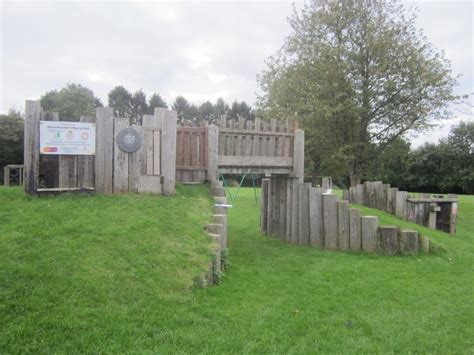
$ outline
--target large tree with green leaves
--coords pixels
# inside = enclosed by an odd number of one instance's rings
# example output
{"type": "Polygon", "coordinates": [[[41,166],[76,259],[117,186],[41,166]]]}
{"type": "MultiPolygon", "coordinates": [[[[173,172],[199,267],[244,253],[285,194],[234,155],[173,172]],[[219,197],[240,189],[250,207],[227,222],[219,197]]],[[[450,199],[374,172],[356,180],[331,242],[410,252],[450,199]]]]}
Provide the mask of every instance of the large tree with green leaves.
{"type": "Polygon", "coordinates": [[[9,164],[23,164],[23,149],[24,127],[24,122],[20,112],[11,109],[7,115],[0,115],[0,175],[3,180],[3,167],[9,164]]]}
{"type": "Polygon", "coordinates": [[[93,91],[79,84],[69,83],[60,90],[53,90],[48,92],[40,98],[43,109],[50,111],[58,112],[61,120],[67,120],[78,121],[82,115],[88,115],[90,116],[95,115],[95,108],[103,105],[100,100],[101,99],[95,97],[93,91]]]}
{"type": "Polygon", "coordinates": [[[121,86],[117,86],[111,90],[108,94],[108,106],[114,109],[114,116],[121,117],[125,117],[129,118],[133,115],[132,102],[132,95],[125,87],[121,86]]]}
{"type": "Polygon", "coordinates": [[[154,112],[154,108],[168,108],[168,106],[164,99],[157,93],[155,93],[150,97],[148,105],[150,110],[150,114],[153,114],[154,112]]]}
{"type": "Polygon", "coordinates": [[[388,145],[411,130],[422,130],[430,126],[434,120],[448,117],[447,104],[454,99],[453,90],[456,81],[451,72],[450,65],[441,52],[435,49],[415,26],[415,17],[404,9],[400,2],[395,0],[379,1],[362,0],[358,1],[343,0],[337,1],[312,0],[299,12],[295,10],[289,20],[292,32],[279,52],[268,60],[267,67],[259,77],[259,83],[264,93],[259,100],[260,106],[269,116],[299,120],[306,132],[307,160],[318,173],[345,172],[352,184],[358,183],[366,170],[369,162],[388,145]]]}

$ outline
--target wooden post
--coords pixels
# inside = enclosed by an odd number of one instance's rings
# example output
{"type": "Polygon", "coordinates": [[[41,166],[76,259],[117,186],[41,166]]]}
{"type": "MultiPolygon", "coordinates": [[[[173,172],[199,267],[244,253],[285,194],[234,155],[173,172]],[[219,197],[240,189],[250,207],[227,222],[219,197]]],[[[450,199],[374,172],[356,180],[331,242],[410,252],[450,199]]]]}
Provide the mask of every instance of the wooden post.
{"type": "Polygon", "coordinates": [[[405,220],[406,219],[407,199],[407,192],[405,191],[397,191],[396,194],[396,198],[395,213],[397,217],[405,220]]]}
{"type": "Polygon", "coordinates": [[[379,245],[382,252],[388,255],[396,255],[399,249],[398,234],[399,229],[395,226],[380,226],[378,231],[379,235],[379,245]]]}
{"type": "Polygon", "coordinates": [[[429,254],[430,248],[430,242],[429,237],[425,236],[419,236],[419,243],[420,243],[423,250],[425,254],[429,254]]]}
{"type": "Polygon", "coordinates": [[[210,125],[208,128],[208,133],[207,137],[208,141],[207,147],[208,151],[208,155],[207,180],[210,181],[214,180],[218,178],[218,156],[219,134],[219,128],[215,125],[210,125]]]}
{"type": "Polygon", "coordinates": [[[129,191],[137,193],[139,190],[140,178],[144,173],[144,162],[145,142],[144,140],[145,136],[143,126],[133,125],[135,126],[131,126],[138,134],[141,138],[141,144],[140,148],[136,151],[129,154],[128,165],[129,163],[129,183],[128,187],[129,191]]]}
{"type": "Polygon", "coordinates": [[[380,209],[386,212],[388,212],[387,208],[387,204],[388,196],[390,188],[390,184],[382,184],[380,199],[381,199],[380,204],[380,209]]]}
{"type": "Polygon", "coordinates": [[[293,163],[293,175],[297,178],[299,183],[303,183],[304,179],[304,130],[297,129],[294,134],[294,140],[293,163]]]}
{"type": "Polygon", "coordinates": [[[386,210],[388,213],[395,214],[395,207],[396,197],[396,193],[398,190],[398,188],[389,188],[387,192],[387,205],[386,210]]]}
{"type": "Polygon", "coordinates": [[[31,195],[36,195],[38,187],[39,161],[39,128],[40,116],[42,108],[39,101],[27,100],[25,103],[25,116],[24,139],[24,154],[25,176],[25,192],[31,195]]]}
{"type": "MultiPolygon", "coordinates": [[[[44,187],[49,188],[59,188],[59,160],[60,156],[56,155],[40,155],[40,159],[39,174],[44,177],[43,181],[44,187]]],[[[59,114],[55,112],[46,112],[42,111],[40,117],[40,121],[59,121],[59,114]]]]}
{"type": "Polygon", "coordinates": [[[374,216],[361,216],[361,233],[362,247],[363,251],[370,252],[375,252],[377,247],[377,239],[378,221],[378,217],[374,216]]]}
{"type": "Polygon", "coordinates": [[[310,224],[310,241],[311,245],[317,246],[322,248],[324,245],[323,215],[323,202],[322,198],[323,188],[311,188],[309,192],[309,202],[310,224]]]}
{"type": "Polygon", "coordinates": [[[267,221],[268,213],[267,215],[268,207],[268,197],[269,179],[262,179],[261,194],[261,211],[260,228],[262,233],[266,233],[267,231],[267,221]]]}
{"type": "Polygon", "coordinates": [[[410,230],[402,229],[400,232],[400,250],[403,255],[417,255],[419,247],[418,232],[414,230],[410,230]]]}
{"type": "Polygon", "coordinates": [[[279,227],[279,231],[278,233],[280,238],[287,241],[286,236],[286,219],[287,211],[286,213],[287,205],[287,184],[288,180],[286,177],[278,176],[279,183],[278,196],[279,212],[278,223],[279,227]]]}
{"type": "MultiPolygon", "coordinates": [[[[77,186],[81,188],[82,187],[94,187],[94,156],[88,155],[82,156],[77,156],[77,186]]],[[[94,122],[93,121],[92,117],[88,116],[81,116],[80,122],[90,123],[94,122]]]]}
{"type": "Polygon", "coordinates": [[[349,209],[349,201],[337,201],[338,215],[338,240],[339,250],[346,251],[350,249],[349,233],[350,233],[349,209]]]}
{"type": "Polygon", "coordinates": [[[356,186],[355,197],[356,195],[355,202],[357,204],[364,205],[364,185],[362,184],[357,184],[356,186]]]}
{"type": "Polygon", "coordinates": [[[324,241],[324,248],[332,250],[338,250],[338,216],[337,203],[338,199],[337,196],[330,194],[323,194],[323,207],[324,241]]]}
{"type": "Polygon", "coordinates": [[[113,165],[113,193],[121,193],[128,192],[128,169],[129,171],[128,162],[128,153],[121,150],[117,143],[117,136],[121,131],[129,126],[129,118],[114,118],[114,142],[113,165]]]}
{"type": "Polygon", "coordinates": [[[322,192],[326,193],[330,188],[330,182],[328,177],[323,177],[322,180],[322,187],[324,191],[322,192]]]}
{"type": "Polygon", "coordinates": [[[103,193],[113,193],[113,136],[113,109],[108,107],[100,107],[96,109],[96,145],[95,168],[95,184],[96,192],[103,193]]]}
{"type": "MultiPolygon", "coordinates": [[[[174,194],[175,190],[176,157],[176,146],[177,124],[177,112],[166,110],[162,124],[162,157],[161,161],[163,181],[162,191],[164,195],[170,195],[174,194]]],[[[155,116],[160,113],[158,112],[165,109],[155,108],[155,116]]]]}
{"type": "MultiPolygon", "coordinates": [[[[450,223],[449,226],[449,233],[453,235],[456,233],[456,223],[458,208],[458,204],[457,202],[453,202],[451,205],[450,223]]],[[[456,197],[457,199],[457,194],[456,197]]]]}
{"type": "Polygon", "coordinates": [[[227,249],[227,216],[225,215],[214,215],[214,222],[222,226],[220,235],[221,247],[222,251],[227,249]]]}
{"type": "Polygon", "coordinates": [[[291,212],[292,210],[291,225],[291,242],[298,245],[299,239],[299,195],[298,190],[299,182],[299,178],[294,178],[291,183],[293,184],[292,189],[292,205],[291,212]]]}
{"type": "Polygon", "coordinates": [[[304,244],[302,245],[310,244],[310,230],[309,199],[309,190],[311,187],[311,183],[304,183],[299,185],[298,189],[299,197],[299,244],[304,244]]]}
{"type": "Polygon", "coordinates": [[[355,208],[351,208],[349,212],[350,228],[350,250],[355,251],[360,251],[361,249],[361,215],[360,210],[355,208]]]}
{"type": "Polygon", "coordinates": [[[294,179],[289,177],[286,177],[286,228],[285,239],[288,243],[292,241],[292,219],[293,197],[293,193],[294,179]]]}
{"type": "MultiPolygon", "coordinates": [[[[4,185],[5,187],[9,187],[10,185],[10,170],[6,165],[4,168],[4,185]]],[[[21,184],[20,185],[21,187],[21,184]]]]}
{"type": "Polygon", "coordinates": [[[429,216],[428,227],[434,229],[436,229],[436,221],[437,213],[441,210],[440,205],[439,207],[437,203],[430,203],[429,206],[429,216]]]}

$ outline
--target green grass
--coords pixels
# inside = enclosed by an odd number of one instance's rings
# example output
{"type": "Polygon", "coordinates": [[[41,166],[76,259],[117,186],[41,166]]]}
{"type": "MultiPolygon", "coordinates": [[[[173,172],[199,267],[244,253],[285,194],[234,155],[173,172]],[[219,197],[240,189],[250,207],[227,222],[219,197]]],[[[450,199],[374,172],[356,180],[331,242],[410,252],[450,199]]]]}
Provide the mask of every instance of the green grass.
{"type": "MultiPolygon", "coordinates": [[[[46,234],[38,240],[25,234],[28,241],[22,242],[17,230],[41,227],[29,226],[36,221],[21,217],[14,224],[8,208],[1,207],[3,223],[7,222],[8,242],[3,242],[0,250],[1,300],[0,317],[8,321],[0,322],[1,352],[30,349],[36,352],[95,352],[226,353],[290,353],[343,352],[382,353],[390,352],[449,353],[472,353],[474,328],[473,279],[474,243],[474,196],[461,196],[459,209],[458,234],[454,237],[397,220],[393,216],[378,212],[382,224],[397,224],[418,229],[446,251],[432,255],[422,255],[418,257],[394,257],[325,251],[305,246],[294,246],[259,234],[259,213],[251,189],[242,189],[229,214],[228,244],[232,263],[221,285],[203,289],[189,289],[190,276],[199,266],[180,273],[163,275],[149,266],[137,267],[138,254],[145,253],[150,259],[160,249],[136,251],[137,258],[123,258],[120,244],[106,248],[112,256],[106,273],[88,269],[87,252],[70,250],[69,245],[54,244],[46,234]],[[56,250],[53,260],[47,255],[43,243],[56,250]],[[42,272],[42,265],[55,265],[61,272],[57,275],[53,266],[42,272]],[[99,277],[100,281],[89,284],[89,277],[99,277]],[[70,256],[62,260],[60,250],[70,256]],[[138,267],[140,278],[133,277],[138,267]],[[70,268],[70,259],[77,260],[70,268]],[[5,266],[5,255],[9,260],[5,266]]],[[[105,248],[95,240],[100,237],[91,234],[83,248],[100,249],[105,248]]],[[[67,204],[70,196],[49,201],[52,209],[58,204],[67,204]]],[[[196,188],[180,189],[181,199],[188,197],[196,188]]],[[[109,198],[142,199],[128,194],[124,197],[97,197],[98,201],[109,198]]],[[[163,267],[173,259],[160,260],[161,254],[154,261],[163,267]]],[[[93,266],[100,265],[100,252],[96,251],[93,266]]],[[[17,194],[10,197],[10,205],[19,198],[17,194]]],[[[156,215],[171,212],[156,208],[156,215]]],[[[1,226],[2,241],[6,228],[1,226]]],[[[364,207],[364,213],[375,213],[364,207]]],[[[195,206],[189,203],[184,211],[195,206]]]]}

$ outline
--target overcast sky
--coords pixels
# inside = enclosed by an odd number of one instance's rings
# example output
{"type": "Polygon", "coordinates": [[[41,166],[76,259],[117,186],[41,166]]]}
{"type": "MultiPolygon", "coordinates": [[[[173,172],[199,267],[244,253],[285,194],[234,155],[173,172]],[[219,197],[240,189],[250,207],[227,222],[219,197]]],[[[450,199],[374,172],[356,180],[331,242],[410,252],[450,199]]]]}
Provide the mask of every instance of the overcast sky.
{"type": "MultiPolygon", "coordinates": [[[[158,91],[169,104],[179,94],[198,104],[205,100],[215,101],[219,96],[228,101],[244,100],[253,105],[258,91],[256,76],[264,67],[264,60],[277,51],[290,31],[286,18],[293,11],[291,2],[248,1],[244,2],[122,2],[107,1],[69,2],[12,2],[0,0],[1,37],[0,76],[0,113],[6,113],[11,106],[23,110],[25,99],[37,99],[48,90],[60,89],[68,82],[79,83],[90,88],[107,105],[107,93],[115,86],[122,85],[131,91],[142,89],[149,95],[158,91]]],[[[419,8],[418,24],[437,48],[444,49],[447,57],[451,60],[454,73],[462,75],[457,93],[474,93],[473,1],[453,2],[416,1],[405,3],[419,8]]],[[[426,141],[436,142],[439,138],[447,135],[450,125],[462,119],[473,120],[472,106],[463,105],[454,107],[455,118],[426,134],[413,138],[413,145],[417,146],[426,141]]]]}

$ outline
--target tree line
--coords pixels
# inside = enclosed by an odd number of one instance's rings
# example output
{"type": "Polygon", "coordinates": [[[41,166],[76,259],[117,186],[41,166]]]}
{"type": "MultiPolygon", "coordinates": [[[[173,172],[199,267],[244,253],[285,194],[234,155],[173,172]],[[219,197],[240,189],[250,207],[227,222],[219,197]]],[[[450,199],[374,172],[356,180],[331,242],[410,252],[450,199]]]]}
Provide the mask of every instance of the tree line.
{"type": "MultiPolygon", "coordinates": [[[[170,106],[159,93],[153,93],[148,99],[146,94],[142,89],[132,92],[121,86],[115,86],[108,94],[108,107],[113,108],[115,117],[128,117],[131,124],[142,124],[143,115],[153,114],[155,108],[170,108],[176,111],[179,121],[189,121],[196,125],[203,121],[212,123],[225,113],[231,120],[242,116],[246,119],[254,119],[255,115],[252,106],[243,101],[235,101],[230,105],[222,98],[218,98],[215,103],[206,101],[198,105],[190,102],[182,95],[176,97],[170,106]]],[[[60,90],[47,91],[40,99],[42,107],[46,110],[59,112],[60,117],[78,121],[81,115],[95,115],[95,108],[104,106],[102,101],[89,89],[79,84],[70,83],[60,90]]]]}

